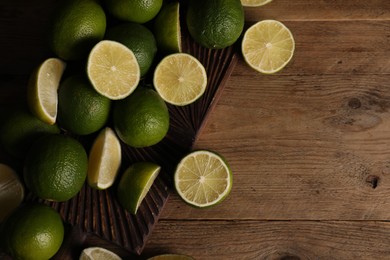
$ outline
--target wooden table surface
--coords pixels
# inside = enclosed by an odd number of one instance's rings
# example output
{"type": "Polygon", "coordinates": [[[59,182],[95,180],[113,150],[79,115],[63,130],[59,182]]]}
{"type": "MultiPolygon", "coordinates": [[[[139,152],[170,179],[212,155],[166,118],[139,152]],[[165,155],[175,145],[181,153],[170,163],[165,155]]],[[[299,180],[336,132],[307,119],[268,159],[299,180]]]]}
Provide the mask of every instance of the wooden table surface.
{"type": "MultiPolygon", "coordinates": [[[[296,50],[292,62],[282,71],[274,75],[262,75],[250,69],[240,56],[237,64],[195,147],[214,150],[224,155],[233,170],[234,182],[230,196],[221,204],[213,208],[200,210],[188,207],[173,192],[143,252],[143,257],[164,253],[180,253],[190,255],[197,259],[390,259],[390,20],[390,0],[275,0],[264,7],[246,9],[247,26],[263,19],[277,19],[288,25],[295,38],[296,50]]],[[[0,2],[0,87],[2,103],[12,102],[21,92],[19,88],[32,70],[46,55],[42,27],[51,9],[51,0],[0,2]]]]}

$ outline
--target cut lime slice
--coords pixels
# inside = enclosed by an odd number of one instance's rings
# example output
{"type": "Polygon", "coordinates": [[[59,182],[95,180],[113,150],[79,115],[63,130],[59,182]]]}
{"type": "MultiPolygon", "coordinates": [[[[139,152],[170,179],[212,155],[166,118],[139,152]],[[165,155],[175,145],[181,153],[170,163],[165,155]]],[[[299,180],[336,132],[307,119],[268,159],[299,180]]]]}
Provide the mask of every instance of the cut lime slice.
{"type": "Polygon", "coordinates": [[[0,223],[11,213],[20,205],[24,198],[24,188],[18,176],[14,170],[8,166],[4,164],[0,164],[0,223]]]}
{"type": "Polygon", "coordinates": [[[49,58],[42,63],[32,74],[30,78],[27,90],[28,92],[27,98],[29,107],[32,113],[41,120],[47,123],[52,125],[56,122],[58,101],[58,96],[57,92],[61,78],[66,67],[66,63],[61,60],[57,58],[49,58]]]}
{"type": "Polygon", "coordinates": [[[174,105],[181,106],[187,105],[192,103],[202,96],[206,89],[207,83],[207,75],[204,67],[196,58],[188,54],[182,53],[167,55],[157,66],[154,73],[154,78],[153,80],[155,89],[166,102],[174,105]]]}
{"type": "Polygon", "coordinates": [[[293,36],[289,29],[283,24],[281,22],[273,20],[264,20],[252,25],[245,33],[242,42],[242,52],[245,60],[250,67],[262,73],[271,74],[279,71],[287,65],[293,56],[295,47],[295,44],[293,36]]]}
{"type": "Polygon", "coordinates": [[[113,100],[123,99],[131,94],[136,88],[140,80],[140,69],[136,58],[133,52],[123,44],[115,41],[103,40],[94,46],[89,55],[87,63],[87,73],[90,81],[97,92],[104,96],[113,100]]]}
{"type": "Polygon", "coordinates": [[[121,146],[119,141],[117,137],[112,129],[106,126],[99,134],[95,140],[92,146],[89,157],[88,173],[87,178],[88,182],[90,186],[96,189],[106,189],[110,187],[114,182],[121,164],[121,146]]]}
{"type": "Polygon", "coordinates": [[[82,252],[79,259],[82,260],[120,260],[123,259],[116,254],[104,248],[98,247],[88,247],[90,248],[85,248],[82,252]]]}
{"type": "Polygon", "coordinates": [[[271,0],[241,0],[241,4],[246,7],[256,7],[265,5],[273,1],[271,0]]]}
{"type": "Polygon", "coordinates": [[[161,167],[155,163],[149,162],[137,162],[130,166],[123,174],[119,183],[117,193],[119,201],[123,207],[131,213],[136,214],[139,207],[141,203],[147,194],[157,176],[160,171],[161,167]]]}
{"type": "Polygon", "coordinates": [[[191,153],[181,160],[178,165],[174,175],[174,180],[175,188],[178,194],[184,201],[193,206],[202,208],[205,207],[209,207],[219,203],[227,197],[231,190],[233,178],[231,170],[223,158],[219,155],[213,152],[204,150],[200,150],[191,153]]]}
{"type": "Polygon", "coordinates": [[[179,2],[174,2],[163,6],[161,10],[155,19],[154,26],[154,33],[157,41],[158,49],[165,53],[177,53],[182,52],[181,33],[180,20],[180,16],[179,9],[180,11],[180,6],[179,2]]]}

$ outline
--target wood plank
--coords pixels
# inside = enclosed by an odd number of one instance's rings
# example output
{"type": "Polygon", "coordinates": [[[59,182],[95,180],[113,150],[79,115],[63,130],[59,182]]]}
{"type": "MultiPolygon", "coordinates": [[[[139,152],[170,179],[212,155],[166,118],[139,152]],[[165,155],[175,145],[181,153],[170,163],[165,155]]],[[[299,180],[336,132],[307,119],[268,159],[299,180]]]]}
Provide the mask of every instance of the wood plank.
{"type": "Polygon", "coordinates": [[[390,241],[390,222],[370,222],[316,221],[266,221],[262,222],[254,221],[160,221],[151,239],[148,243],[143,255],[150,256],[165,253],[177,253],[191,255],[197,260],[208,259],[286,259],[316,259],[320,260],[339,259],[389,259],[390,251],[389,247],[390,241]]]}
{"type": "Polygon", "coordinates": [[[252,22],[257,21],[260,19],[273,19],[286,21],[289,20],[302,20],[306,21],[321,20],[386,20],[390,19],[390,2],[386,0],[373,0],[369,1],[363,0],[348,1],[322,0],[272,0],[274,1],[262,7],[252,8],[245,8],[246,20],[252,22]]]}
{"type": "MultiPolygon", "coordinates": [[[[201,211],[188,207],[175,195],[170,198],[169,205],[163,213],[163,218],[178,219],[182,218],[197,219],[207,218],[220,219],[340,219],[349,220],[374,219],[390,219],[390,184],[389,180],[390,168],[390,98],[387,75],[373,75],[369,77],[361,75],[283,76],[264,76],[242,77],[235,75],[230,78],[220,99],[194,149],[207,149],[216,150],[226,157],[234,173],[234,182],[232,191],[228,199],[216,207],[205,211],[201,211]]],[[[237,66],[245,66],[242,61],[237,66]]]]}

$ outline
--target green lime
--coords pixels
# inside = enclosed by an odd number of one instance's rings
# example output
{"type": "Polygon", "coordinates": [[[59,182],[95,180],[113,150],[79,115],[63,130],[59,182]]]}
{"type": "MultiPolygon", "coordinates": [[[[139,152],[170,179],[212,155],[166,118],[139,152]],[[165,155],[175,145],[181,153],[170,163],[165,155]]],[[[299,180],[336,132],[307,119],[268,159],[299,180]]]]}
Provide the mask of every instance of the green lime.
{"type": "Polygon", "coordinates": [[[61,217],[57,211],[50,207],[42,204],[30,204],[18,208],[7,220],[4,226],[3,232],[5,249],[14,259],[49,259],[56,254],[62,244],[64,236],[64,227],[61,217]]]}
{"type": "Polygon", "coordinates": [[[210,207],[219,203],[227,197],[232,187],[233,180],[233,176],[229,166],[223,157],[214,152],[202,150],[192,152],[183,158],[179,163],[174,174],[174,182],[175,188],[179,196],[188,204],[199,208],[210,207]]]}
{"type": "Polygon", "coordinates": [[[109,12],[115,17],[121,20],[140,23],[144,23],[149,21],[153,19],[157,15],[160,10],[162,6],[163,0],[105,0],[106,5],[109,12]]]}
{"type": "Polygon", "coordinates": [[[159,173],[161,168],[160,166],[154,163],[150,162],[137,162],[130,166],[123,174],[118,185],[117,194],[118,199],[121,205],[132,214],[136,214],[137,211],[140,205],[159,173]]]}
{"type": "Polygon", "coordinates": [[[27,187],[40,198],[56,201],[65,201],[70,199],[76,195],[81,189],[86,179],[87,174],[88,160],[86,152],[81,144],[76,140],[71,137],[63,135],[45,135],[35,141],[26,157],[24,169],[24,179],[27,187]]]}
{"type": "Polygon", "coordinates": [[[111,40],[119,42],[123,44],[127,47],[132,50],[136,58],[140,68],[141,77],[147,73],[153,62],[155,56],[157,52],[157,48],[156,41],[152,32],[146,27],[140,24],[130,22],[117,25],[107,29],[105,38],[111,40]]]}
{"type": "Polygon", "coordinates": [[[31,114],[27,107],[23,106],[13,107],[5,108],[4,112],[7,111],[1,119],[0,132],[0,144],[4,151],[16,158],[22,158],[25,156],[33,141],[40,136],[47,133],[59,133],[60,131],[57,125],[50,125],[40,120],[31,114]]]}
{"type": "Polygon", "coordinates": [[[113,109],[113,119],[115,130],[121,140],[127,144],[134,147],[146,147],[156,144],[162,140],[168,132],[169,126],[169,114],[168,109],[163,99],[153,90],[142,87],[138,87],[130,96],[115,103],[113,109]]]}
{"type": "Polygon", "coordinates": [[[189,0],[189,3],[187,13],[187,24],[190,34],[194,39],[197,42],[206,48],[219,49],[227,47],[235,43],[242,33],[244,26],[244,11],[242,6],[240,0],[189,0]]]}
{"type": "Polygon", "coordinates": [[[180,6],[179,2],[175,2],[164,5],[154,21],[154,33],[156,38],[158,49],[165,53],[175,53],[182,52],[181,34],[180,19],[180,6]]]}
{"type": "Polygon", "coordinates": [[[52,27],[49,33],[49,43],[52,50],[61,58],[67,60],[73,60],[85,58],[93,46],[104,37],[106,26],[106,17],[103,8],[94,0],[72,0],[68,1],[62,1],[54,15],[52,23],[52,27]]]}
{"type": "Polygon", "coordinates": [[[99,94],[91,85],[87,78],[77,75],[73,75],[66,79],[62,82],[59,89],[58,120],[59,124],[66,129],[75,134],[82,135],[90,134],[99,130],[103,127],[109,118],[111,102],[109,99],[99,94]]]}

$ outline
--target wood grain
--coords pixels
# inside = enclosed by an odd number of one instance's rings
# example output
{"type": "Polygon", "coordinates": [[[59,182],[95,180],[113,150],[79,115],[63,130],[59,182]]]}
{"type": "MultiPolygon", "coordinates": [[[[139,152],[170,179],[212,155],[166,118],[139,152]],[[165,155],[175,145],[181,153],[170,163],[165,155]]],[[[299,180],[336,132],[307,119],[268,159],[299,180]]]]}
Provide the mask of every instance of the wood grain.
{"type": "Polygon", "coordinates": [[[386,222],[359,221],[355,222],[331,221],[208,221],[168,221],[161,221],[149,243],[149,247],[144,253],[145,257],[165,253],[190,254],[196,259],[238,259],[295,260],[304,260],[313,259],[318,260],[341,259],[387,259],[390,254],[389,243],[390,224],[386,222]]]}

